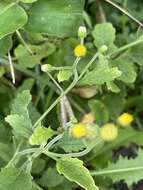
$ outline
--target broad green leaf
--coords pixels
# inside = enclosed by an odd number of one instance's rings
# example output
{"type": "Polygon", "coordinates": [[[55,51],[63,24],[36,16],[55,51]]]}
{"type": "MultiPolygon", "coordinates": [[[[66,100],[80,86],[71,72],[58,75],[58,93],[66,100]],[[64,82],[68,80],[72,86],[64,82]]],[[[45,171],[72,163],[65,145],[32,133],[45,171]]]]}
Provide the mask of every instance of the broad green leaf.
{"type": "Polygon", "coordinates": [[[121,76],[122,72],[116,67],[111,68],[107,68],[101,67],[102,68],[98,68],[93,70],[89,72],[79,81],[79,85],[100,85],[106,83],[104,82],[108,82],[112,81],[117,78],[121,76]]]}
{"type": "Polygon", "coordinates": [[[76,183],[83,188],[87,190],[98,190],[98,187],[96,186],[94,181],[89,172],[87,168],[83,166],[83,161],[80,160],[76,158],[72,158],[68,157],[70,158],[62,158],[57,161],[57,169],[59,173],[64,175],[68,180],[76,183]]]}
{"type": "Polygon", "coordinates": [[[117,117],[123,112],[124,108],[125,100],[123,91],[121,91],[121,92],[117,94],[109,92],[104,99],[104,102],[109,111],[110,115],[110,118],[115,121],[116,121],[117,117]],[[116,106],[116,110],[115,108],[116,106]]]}
{"type": "Polygon", "coordinates": [[[29,138],[29,137],[32,133],[32,124],[29,115],[28,106],[32,98],[30,94],[29,90],[26,90],[21,93],[17,95],[13,102],[12,107],[11,114],[9,115],[5,118],[6,122],[7,122],[12,126],[14,135],[22,137],[29,138]]]}
{"type": "Polygon", "coordinates": [[[9,49],[10,50],[12,46],[12,41],[11,36],[9,36],[2,38],[0,41],[0,56],[2,56],[8,53],[9,49]]]}
{"type": "Polygon", "coordinates": [[[137,63],[141,66],[143,66],[143,56],[142,51],[143,45],[141,44],[139,45],[134,47],[128,52],[124,55],[125,57],[129,58],[130,57],[132,61],[133,62],[137,63]]]}
{"type": "Polygon", "coordinates": [[[8,162],[12,157],[13,151],[11,146],[7,144],[5,144],[1,142],[0,143],[0,158],[6,162],[8,162]]]}
{"type": "Polygon", "coordinates": [[[37,63],[34,57],[30,55],[28,51],[23,45],[19,45],[15,50],[15,55],[18,60],[20,66],[24,68],[31,68],[35,67],[36,64],[37,66],[37,63]]]}
{"type": "Polygon", "coordinates": [[[35,82],[36,81],[32,78],[27,78],[29,79],[25,79],[23,82],[18,88],[16,92],[18,94],[22,93],[23,91],[27,90],[31,91],[32,88],[35,82]]]}
{"type": "Polygon", "coordinates": [[[12,104],[12,108],[11,112],[12,114],[16,114],[21,115],[26,118],[29,118],[28,107],[29,104],[32,98],[31,94],[30,94],[29,90],[26,90],[22,91],[19,95],[18,93],[12,104]]]}
{"type": "Polygon", "coordinates": [[[32,126],[31,121],[24,117],[25,116],[14,114],[10,114],[12,115],[9,115],[5,118],[6,122],[10,123],[8,124],[12,126],[14,135],[23,137],[28,138],[29,138],[29,137],[32,133],[32,126]]]}
{"type": "Polygon", "coordinates": [[[1,143],[2,143],[6,144],[10,142],[11,144],[11,130],[8,126],[7,128],[5,121],[1,119],[0,124],[0,139],[1,143]]]}
{"type": "Polygon", "coordinates": [[[3,66],[0,66],[0,77],[1,77],[5,74],[5,70],[3,66]]]}
{"type": "Polygon", "coordinates": [[[98,125],[102,125],[108,122],[109,118],[109,112],[106,105],[102,102],[98,100],[90,100],[88,104],[91,110],[91,111],[95,117],[96,119],[96,121],[98,125]]]}
{"type": "Polygon", "coordinates": [[[32,135],[31,135],[29,139],[29,143],[32,145],[38,145],[45,144],[47,141],[49,139],[54,135],[57,133],[50,128],[51,127],[47,128],[40,126],[38,126],[34,131],[32,135]]]}
{"type": "Polygon", "coordinates": [[[64,177],[59,174],[56,169],[57,168],[53,168],[49,167],[47,171],[45,171],[41,178],[38,180],[38,183],[44,187],[48,187],[51,188],[56,186],[60,184],[64,181],[64,177]]]}
{"type": "Polygon", "coordinates": [[[94,43],[97,48],[99,48],[103,45],[109,46],[112,45],[115,39],[115,30],[111,23],[103,23],[101,24],[97,24],[94,29],[92,33],[92,34],[94,38],[94,43]]]}
{"type": "Polygon", "coordinates": [[[30,48],[34,53],[33,57],[23,45],[19,45],[15,50],[15,54],[17,59],[18,59],[19,65],[24,68],[32,68],[36,66],[40,61],[42,59],[46,57],[47,57],[52,54],[55,50],[56,49],[54,44],[50,43],[45,43],[41,45],[29,45],[30,48]]]}
{"type": "Polygon", "coordinates": [[[30,180],[32,180],[30,175],[19,169],[15,168],[5,168],[1,170],[0,175],[0,190],[31,190],[32,186],[32,181],[30,180]]]}
{"type": "Polygon", "coordinates": [[[133,184],[133,183],[137,183],[138,181],[142,179],[143,173],[143,151],[141,150],[140,150],[137,157],[135,159],[131,159],[120,157],[118,161],[115,163],[110,164],[107,168],[101,169],[102,170],[95,172],[97,171],[92,172],[91,174],[95,176],[101,175],[102,176],[111,178],[114,182],[122,180],[124,180],[129,186],[133,184]]]}
{"type": "Polygon", "coordinates": [[[27,21],[27,15],[23,8],[18,5],[19,4],[14,3],[8,4],[3,1],[1,2],[0,3],[0,39],[9,34],[14,32],[18,29],[25,25],[27,21]]]}
{"type": "Polygon", "coordinates": [[[59,82],[61,82],[69,80],[69,78],[70,78],[72,74],[71,70],[63,70],[59,71],[59,72],[57,76],[59,82]]]}
{"type": "Polygon", "coordinates": [[[112,81],[106,83],[108,90],[109,90],[115,93],[119,93],[120,92],[120,88],[112,81]]]}
{"type": "Polygon", "coordinates": [[[45,170],[46,162],[47,161],[43,159],[38,157],[38,158],[35,159],[32,165],[32,174],[39,174],[45,170]]]}
{"type": "Polygon", "coordinates": [[[40,45],[30,45],[30,47],[36,56],[36,58],[40,60],[47,57],[55,52],[56,48],[56,47],[53,43],[47,42],[45,43],[44,43],[40,45]]]}
{"type": "Polygon", "coordinates": [[[135,67],[132,61],[131,60],[123,59],[118,59],[113,62],[112,63],[113,66],[117,66],[122,73],[120,77],[117,79],[120,80],[126,83],[132,83],[136,80],[137,74],[135,70],[135,67]]]}
{"type": "Polygon", "coordinates": [[[82,140],[76,139],[73,138],[66,133],[65,133],[62,139],[56,143],[56,147],[57,146],[61,148],[66,152],[68,153],[73,152],[77,152],[82,150],[86,147],[85,146],[82,140]]]}
{"type": "Polygon", "coordinates": [[[28,23],[26,27],[27,30],[34,33],[46,33],[49,35],[61,37],[71,36],[77,32],[79,25],[81,25],[82,21],[82,13],[84,5],[84,0],[61,0],[63,1],[55,0],[41,0],[33,4],[33,5],[29,11],[29,18],[28,23]]]}
{"type": "Polygon", "coordinates": [[[32,102],[31,102],[28,107],[29,115],[30,118],[33,125],[34,125],[35,122],[39,119],[40,115],[40,114],[37,109],[32,102]]]}

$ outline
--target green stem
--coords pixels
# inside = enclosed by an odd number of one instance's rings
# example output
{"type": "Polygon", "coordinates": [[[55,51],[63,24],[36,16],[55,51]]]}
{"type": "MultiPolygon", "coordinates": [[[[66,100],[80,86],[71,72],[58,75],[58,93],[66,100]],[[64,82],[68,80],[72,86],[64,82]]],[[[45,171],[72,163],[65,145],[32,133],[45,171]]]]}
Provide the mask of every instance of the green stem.
{"type": "Polygon", "coordinates": [[[76,60],[74,64],[75,65],[74,74],[75,72],[74,76],[74,80],[73,81],[67,89],[62,93],[61,94],[54,102],[44,113],[36,122],[34,125],[35,128],[47,115],[60,101],[62,97],[63,97],[72,89],[83,76],[86,72],[88,69],[97,58],[98,57],[98,53],[97,52],[85,67],[82,72],[79,76],[79,78],[77,75],[76,66],[80,59],[78,57],[76,60]]]}
{"type": "Polygon", "coordinates": [[[16,159],[20,158],[19,157],[18,153],[20,149],[22,144],[23,144],[23,141],[21,141],[18,145],[15,152],[13,156],[6,166],[7,167],[9,167],[15,165],[16,163],[15,164],[16,159]]]}
{"type": "Polygon", "coordinates": [[[30,148],[32,149],[28,149],[18,152],[17,155],[22,155],[20,156],[32,153],[40,149],[38,148],[30,148]]]}
{"type": "Polygon", "coordinates": [[[139,39],[134,42],[128,44],[124,46],[123,46],[120,48],[116,50],[110,54],[108,55],[111,57],[113,57],[121,52],[126,50],[130,48],[140,44],[143,43],[143,39],[139,39]]]}
{"type": "Polygon", "coordinates": [[[48,72],[53,71],[66,70],[71,70],[73,68],[70,66],[66,66],[62,67],[53,67],[47,70],[50,71],[48,72]]]}
{"type": "Polygon", "coordinates": [[[100,144],[101,140],[102,139],[98,139],[96,142],[95,144],[95,142],[91,143],[89,147],[84,150],[80,152],[75,153],[61,154],[48,151],[50,150],[46,148],[46,149],[42,152],[48,156],[56,157],[60,158],[65,157],[81,157],[89,153],[93,148],[99,144],[100,144]]]}
{"type": "MultiPolygon", "coordinates": [[[[35,128],[46,116],[60,101],[62,97],[63,97],[74,87],[77,82],[77,75],[75,70],[74,73],[75,71],[74,80],[73,81],[67,89],[63,92],[61,94],[54,102],[43,114],[36,122],[34,125],[35,128]]],[[[74,64],[75,65],[77,65],[78,61],[79,63],[79,58],[78,60],[77,58],[74,64]]],[[[76,71],[76,68],[75,69],[76,71]]]]}
{"type": "Polygon", "coordinates": [[[104,175],[111,174],[119,173],[124,172],[133,172],[134,170],[134,172],[139,170],[143,170],[143,166],[139,166],[141,167],[138,166],[137,167],[127,168],[116,169],[112,170],[98,171],[92,171],[90,172],[92,176],[104,175]]]}
{"type": "Polygon", "coordinates": [[[54,138],[45,146],[43,150],[45,151],[45,149],[49,150],[52,146],[53,145],[63,137],[63,134],[60,134],[54,138]]]}
{"type": "Polygon", "coordinates": [[[122,12],[134,21],[138,24],[143,27],[143,23],[142,23],[137,19],[125,10],[110,0],[104,0],[107,2],[122,12]]]}

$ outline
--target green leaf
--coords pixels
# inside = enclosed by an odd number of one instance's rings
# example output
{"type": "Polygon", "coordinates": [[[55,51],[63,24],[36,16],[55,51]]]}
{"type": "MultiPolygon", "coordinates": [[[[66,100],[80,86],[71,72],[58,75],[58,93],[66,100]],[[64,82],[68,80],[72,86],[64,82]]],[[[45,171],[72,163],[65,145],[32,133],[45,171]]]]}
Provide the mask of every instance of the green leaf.
{"type": "Polygon", "coordinates": [[[1,77],[5,74],[5,70],[3,66],[0,66],[0,77],[1,77]]]}
{"type": "Polygon", "coordinates": [[[13,152],[12,147],[10,145],[2,143],[1,141],[0,143],[0,158],[6,162],[7,162],[11,159],[13,152]]]}
{"type": "Polygon", "coordinates": [[[0,42],[0,56],[2,56],[8,53],[9,49],[10,50],[12,46],[12,41],[11,36],[6,36],[6,37],[1,39],[0,42]]]}
{"type": "Polygon", "coordinates": [[[30,94],[29,90],[26,90],[21,93],[17,95],[13,102],[12,106],[11,115],[9,115],[5,118],[6,122],[7,122],[12,126],[14,135],[23,137],[28,138],[32,133],[32,124],[30,119],[28,110],[28,106],[32,98],[30,94]]]}
{"type": "Polygon", "coordinates": [[[115,93],[119,93],[120,92],[120,88],[112,81],[106,83],[108,90],[109,90],[115,93]]]}
{"type": "Polygon", "coordinates": [[[53,168],[49,167],[47,171],[45,171],[41,178],[38,180],[38,183],[44,187],[48,187],[51,188],[56,186],[60,184],[64,181],[64,177],[60,175],[59,174],[56,169],[57,168],[53,168]]]}
{"type": "Polygon", "coordinates": [[[101,169],[102,170],[95,172],[97,171],[95,171],[91,173],[95,176],[100,175],[102,176],[111,178],[114,182],[122,180],[124,180],[129,186],[133,184],[133,183],[137,183],[138,181],[142,179],[143,173],[143,151],[141,150],[140,150],[137,157],[134,159],[129,159],[121,157],[120,156],[119,160],[115,163],[110,164],[107,168],[101,169]]]}
{"type": "Polygon", "coordinates": [[[63,70],[59,71],[59,72],[57,76],[59,82],[67,81],[71,76],[72,74],[71,70],[63,70]]]}
{"type": "Polygon", "coordinates": [[[31,68],[35,67],[36,63],[37,64],[33,56],[30,55],[28,51],[23,45],[19,45],[15,50],[15,54],[17,59],[18,59],[19,65],[24,68],[31,68]]]}
{"type": "Polygon", "coordinates": [[[84,149],[85,147],[85,146],[82,140],[76,139],[73,138],[66,133],[65,133],[62,139],[56,143],[56,147],[57,146],[61,148],[66,152],[69,153],[73,152],[77,152],[84,149]]]}
{"type": "Polygon", "coordinates": [[[105,83],[106,82],[110,82],[117,78],[121,76],[122,72],[116,67],[110,68],[109,68],[102,67],[95,69],[89,72],[79,81],[79,85],[100,85],[105,83]]]}
{"type": "Polygon", "coordinates": [[[117,66],[122,73],[120,77],[117,79],[120,80],[126,83],[132,83],[136,80],[137,74],[135,70],[135,67],[132,61],[131,60],[123,59],[119,59],[115,60],[112,64],[112,65],[117,66]]]}
{"type": "Polygon", "coordinates": [[[57,133],[50,128],[51,127],[47,128],[40,126],[38,126],[34,131],[32,135],[31,135],[29,139],[29,143],[32,145],[38,145],[45,144],[47,141],[49,139],[54,135],[57,133]]]}
{"type": "Polygon", "coordinates": [[[44,58],[46,58],[50,55],[54,53],[56,49],[56,47],[53,43],[47,42],[45,43],[44,43],[40,45],[30,45],[30,47],[36,56],[36,58],[40,60],[44,58]]]}
{"type": "Polygon", "coordinates": [[[21,190],[19,189],[26,190],[31,190],[32,186],[31,176],[23,171],[19,169],[15,168],[4,168],[0,173],[0,190],[21,190]]]}
{"type": "Polygon", "coordinates": [[[57,169],[59,173],[64,175],[68,180],[76,183],[83,188],[87,190],[98,190],[98,187],[95,185],[94,181],[89,172],[88,169],[83,166],[83,161],[80,160],[76,158],[62,158],[57,161],[57,169]]]}
{"type": "Polygon", "coordinates": [[[118,116],[122,113],[124,109],[125,99],[124,97],[126,96],[124,94],[122,90],[121,92],[117,94],[109,92],[106,96],[104,100],[104,102],[108,109],[110,114],[110,118],[114,121],[116,121],[118,116]],[[115,108],[116,105],[116,110],[115,108]]]}
{"type": "Polygon", "coordinates": [[[94,42],[96,47],[99,48],[103,45],[109,46],[112,45],[115,39],[115,32],[116,32],[114,28],[111,23],[103,23],[101,24],[97,24],[94,29],[92,33],[92,34],[94,38],[94,42]]]}
{"type": "Polygon", "coordinates": [[[143,56],[142,51],[143,45],[141,44],[139,45],[134,47],[130,49],[131,50],[124,55],[126,59],[127,56],[127,58],[130,57],[132,61],[132,62],[137,63],[141,66],[143,66],[143,56]]]}
{"type": "Polygon", "coordinates": [[[23,91],[19,94],[17,95],[13,102],[12,107],[11,113],[14,114],[22,115],[23,117],[28,118],[29,118],[28,107],[29,104],[32,98],[31,94],[30,94],[29,90],[25,90],[23,91]]]}
{"type": "Polygon", "coordinates": [[[46,160],[43,159],[38,157],[39,158],[36,158],[32,164],[32,174],[39,174],[43,172],[45,168],[46,164],[46,160]]]}
{"type": "Polygon", "coordinates": [[[26,27],[27,30],[32,32],[35,33],[46,33],[49,35],[61,37],[71,36],[77,32],[79,25],[81,25],[82,19],[82,13],[84,5],[84,0],[61,0],[63,1],[55,0],[41,0],[33,4],[33,5],[29,11],[29,18],[28,23],[26,27]]]}
{"type": "Polygon", "coordinates": [[[25,25],[27,21],[27,15],[23,8],[21,8],[18,4],[14,3],[8,4],[3,1],[4,2],[0,2],[0,39],[9,34],[14,32],[18,29],[25,25]]]}
{"type": "Polygon", "coordinates": [[[27,78],[29,79],[25,79],[23,82],[18,88],[16,92],[18,94],[22,93],[23,91],[27,90],[31,91],[32,88],[35,82],[36,81],[32,78],[27,78]]]}
{"type": "Polygon", "coordinates": [[[27,119],[21,115],[14,114],[10,114],[12,115],[9,115],[5,118],[6,122],[10,123],[8,124],[12,126],[14,135],[23,137],[28,138],[29,138],[29,137],[32,133],[32,126],[31,121],[27,119]]]}
{"type": "Polygon", "coordinates": [[[109,112],[105,104],[98,100],[90,100],[88,104],[91,110],[91,111],[95,117],[96,118],[96,122],[98,125],[102,125],[108,122],[109,118],[109,112]]]}

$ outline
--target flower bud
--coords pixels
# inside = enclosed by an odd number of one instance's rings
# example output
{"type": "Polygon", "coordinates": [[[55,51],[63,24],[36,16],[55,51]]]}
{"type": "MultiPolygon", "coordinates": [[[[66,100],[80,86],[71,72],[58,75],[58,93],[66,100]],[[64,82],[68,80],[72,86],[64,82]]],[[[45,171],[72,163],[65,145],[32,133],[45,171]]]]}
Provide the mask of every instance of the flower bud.
{"type": "Polygon", "coordinates": [[[41,70],[44,72],[47,72],[51,70],[52,66],[49,64],[44,64],[41,66],[41,70]]]}
{"type": "Polygon", "coordinates": [[[102,139],[105,141],[109,142],[115,140],[117,138],[118,134],[118,130],[117,126],[113,125],[115,124],[109,123],[103,126],[102,127],[100,130],[100,134],[102,139]]]}
{"type": "Polygon", "coordinates": [[[128,126],[132,123],[133,119],[133,115],[132,115],[128,113],[124,113],[118,117],[118,123],[124,127],[128,126]]]}
{"type": "Polygon", "coordinates": [[[78,30],[78,37],[83,38],[85,38],[87,35],[87,31],[85,26],[80,26],[78,30]]]}

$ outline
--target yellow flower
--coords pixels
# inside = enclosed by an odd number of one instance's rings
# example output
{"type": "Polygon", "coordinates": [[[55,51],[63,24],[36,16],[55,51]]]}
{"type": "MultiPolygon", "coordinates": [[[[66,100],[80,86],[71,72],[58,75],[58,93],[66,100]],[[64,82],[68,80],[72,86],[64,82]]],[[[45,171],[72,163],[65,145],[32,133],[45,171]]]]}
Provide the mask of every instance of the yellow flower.
{"type": "Polygon", "coordinates": [[[116,139],[118,135],[118,130],[117,126],[111,123],[109,123],[103,126],[102,127],[100,130],[100,134],[102,139],[105,141],[112,141],[116,139]]]}
{"type": "Polygon", "coordinates": [[[84,57],[86,55],[87,51],[87,49],[84,45],[80,44],[76,46],[74,50],[74,53],[76,57],[84,57]]]}
{"type": "Polygon", "coordinates": [[[134,118],[132,117],[134,116],[128,113],[124,113],[118,117],[118,121],[120,125],[125,126],[123,127],[130,125],[132,122],[134,118]]]}
{"type": "Polygon", "coordinates": [[[79,124],[75,124],[71,129],[71,133],[73,137],[77,138],[81,138],[85,137],[88,133],[88,129],[87,129],[86,125],[85,125],[81,123],[77,123],[79,124]]]}

